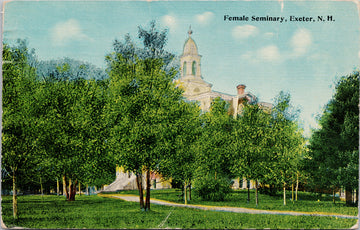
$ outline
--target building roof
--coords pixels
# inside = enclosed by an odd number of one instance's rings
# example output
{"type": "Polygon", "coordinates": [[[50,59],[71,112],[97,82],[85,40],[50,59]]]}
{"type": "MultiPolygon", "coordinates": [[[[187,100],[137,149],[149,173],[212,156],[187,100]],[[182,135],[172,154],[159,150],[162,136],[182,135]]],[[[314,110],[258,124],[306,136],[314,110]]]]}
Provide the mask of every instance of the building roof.
{"type": "Polygon", "coordinates": [[[190,36],[185,42],[183,52],[183,56],[190,55],[198,55],[198,52],[197,47],[194,41],[190,36]]]}
{"type": "Polygon", "coordinates": [[[190,55],[198,55],[198,50],[195,42],[191,37],[192,31],[190,26],[188,33],[189,37],[188,38],[185,42],[183,49],[183,56],[190,55]]]}

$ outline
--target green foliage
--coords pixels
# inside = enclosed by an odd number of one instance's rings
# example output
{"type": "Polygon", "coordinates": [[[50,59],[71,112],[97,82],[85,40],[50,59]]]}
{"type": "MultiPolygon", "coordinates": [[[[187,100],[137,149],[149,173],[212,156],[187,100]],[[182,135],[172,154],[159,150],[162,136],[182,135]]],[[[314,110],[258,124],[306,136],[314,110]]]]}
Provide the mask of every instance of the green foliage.
{"type": "Polygon", "coordinates": [[[272,156],[272,150],[271,152],[272,144],[271,139],[273,138],[270,123],[270,115],[256,105],[252,105],[246,104],[243,109],[242,114],[237,116],[234,132],[234,138],[232,146],[233,147],[235,159],[232,166],[232,170],[236,175],[250,179],[267,181],[271,177],[268,165],[269,160],[272,156]]]}
{"type": "Polygon", "coordinates": [[[177,130],[176,126],[178,117],[181,117],[182,111],[186,107],[181,100],[181,92],[171,81],[174,75],[170,75],[161,69],[163,63],[159,60],[138,60],[136,64],[132,63],[117,62],[114,60],[112,73],[110,71],[110,101],[108,105],[108,117],[111,128],[111,136],[110,143],[117,157],[119,163],[124,166],[126,170],[137,171],[142,170],[143,166],[151,170],[156,170],[159,163],[171,149],[171,143],[177,130]]]}
{"type": "Polygon", "coordinates": [[[229,164],[233,159],[233,155],[231,150],[231,146],[233,125],[233,118],[228,113],[228,108],[229,104],[219,98],[215,98],[211,104],[210,111],[205,113],[200,116],[201,128],[199,135],[194,146],[195,154],[195,175],[194,184],[196,189],[196,193],[205,200],[223,200],[230,189],[230,182],[228,178],[234,176],[230,170],[229,164]]]}
{"type": "Polygon", "coordinates": [[[107,63],[110,71],[112,68],[112,64],[113,60],[120,61],[118,58],[120,53],[122,60],[126,62],[129,61],[136,64],[137,60],[154,59],[158,59],[162,60],[163,64],[162,69],[169,73],[174,73],[178,78],[179,74],[178,71],[173,70],[178,70],[180,66],[178,58],[173,54],[165,50],[167,40],[168,28],[161,31],[157,29],[155,21],[150,21],[150,29],[145,29],[140,26],[138,28],[138,37],[142,42],[143,46],[141,47],[137,46],[135,42],[131,38],[130,34],[126,34],[123,41],[116,39],[113,43],[114,53],[108,54],[106,58],[107,63]]]}
{"type": "Polygon", "coordinates": [[[215,179],[214,180],[214,175],[207,175],[209,176],[200,177],[196,178],[195,183],[194,181],[195,190],[197,194],[201,199],[209,201],[223,201],[227,195],[231,192],[231,180],[227,178],[223,177],[219,177],[215,179]]]}
{"type": "Polygon", "coordinates": [[[280,92],[279,96],[276,99],[275,107],[272,112],[272,120],[271,124],[272,130],[272,145],[273,161],[271,167],[275,170],[271,171],[278,176],[275,181],[278,184],[291,183],[298,170],[299,161],[304,153],[305,140],[302,135],[302,131],[299,127],[296,119],[298,115],[299,111],[294,108],[290,103],[290,94],[280,92]]]}
{"type": "MultiPolygon", "coordinates": [[[[3,89],[4,101],[3,132],[3,168],[8,175],[17,173],[21,184],[20,188],[33,190],[43,184],[54,185],[57,179],[61,179],[62,175],[66,175],[68,179],[79,182],[85,182],[91,185],[100,185],[111,182],[114,178],[115,163],[108,155],[105,148],[106,132],[102,111],[107,98],[107,85],[106,81],[85,80],[79,76],[73,76],[73,63],[65,62],[58,66],[50,65],[51,69],[47,69],[48,73],[57,72],[66,77],[57,78],[51,74],[40,78],[36,75],[37,70],[30,65],[27,58],[32,54],[22,42],[18,46],[10,47],[5,44],[3,54],[5,62],[3,67],[4,85],[3,89]]],[[[79,69],[87,68],[80,65],[79,69]]]]}
{"type": "Polygon", "coordinates": [[[337,83],[335,88],[336,92],[325,108],[323,113],[319,120],[320,129],[314,131],[310,140],[310,150],[305,160],[306,170],[309,174],[312,187],[331,189],[336,189],[343,187],[349,190],[358,188],[358,169],[359,117],[358,105],[359,95],[359,71],[357,71],[347,76],[343,76],[337,83]]]}
{"type": "Polygon", "coordinates": [[[51,77],[53,79],[59,80],[63,80],[67,79],[68,80],[85,79],[89,80],[93,79],[98,80],[103,80],[109,78],[105,71],[89,63],[84,62],[68,58],[62,58],[64,59],[51,60],[37,61],[35,62],[38,79],[42,79],[51,77]]]}
{"type": "Polygon", "coordinates": [[[41,103],[41,108],[47,108],[37,111],[38,121],[37,129],[41,139],[39,142],[40,146],[44,149],[43,156],[51,165],[54,178],[60,178],[64,175],[69,179],[91,185],[99,185],[99,180],[103,180],[101,184],[109,183],[114,179],[113,174],[115,164],[108,154],[105,148],[106,132],[106,125],[103,121],[103,111],[104,105],[107,99],[106,94],[107,87],[100,81],[80,79],[76,80],[68,80],[64,79],[57,81],[49,80],[41,81],[41,89],[37,95],[37,100],[41,103]]]}
{"type": "Polygon", "coordinates": [[[193,179],[194,175],[194,168],[196,164],[196,150],[198,138],[201,133],[201,129],[199,117],[200,111],[199,107],[194,103],[188,103],[184,101],[180,103],[182,107],[184,107],[181,117],[178,118],[176,128],[176,134],[173,147],[171,150],[171,157],[164,160],[162,164],[159,166],[163,176],[172,179],[172,181],[177,180],[184,184],[185,182],[188,183],[193,179]]]}
{"type": "MultiPolygon", "coordinates": [[[[173,158],[176,142],[181,141],[177,136],[182,129],[183,123],[192,112],[188,105],[182,100],[182,91],[173,83],[176,73],[175,69],[168,69],[170,63],[174,56],[164,50],[166,40],[167,30],[160,32],[155,28],[155,22],[151,22],[149,31],[139,28],[139,37],[143,42],[144,48],[137,48],[127,34],[124,43],[115,41],[114,46],[114,52],[106,57],[110,79],[109,92],[109,98],[106,109],[106,119],[110,130],[108,145],[114,155],[115,161],[127,171],[134,172],[140,178],[143,172],[147,173],[147,185],[146,210],[150,209],[150,183],[149,179],[150,171],[168,174],[172,171],[163,167],[169,159],[173,158]]],[[[137,180],[141,197],[142,191],[141,181],[137,180]]],[[[139,206],[142,208],[142,201],[139,206]]]]}
{"type": "Polygon", "coordinates": [[[197,156],[196,160],[197,164],[197,173],[200,177],[209,174],[218,175],[222,175],[230,177],[233,175],[229,168],[229,164],[233,159],[233,153],[231,148],[232,134],[234,124],[232,116],[228,114],[228,103],[219,98],[215,98],[211,104],[210,111],[202,114],[200,118],[202,130],[197,142],[197,156]]]}
{"type": "Polygon", "coordinates": [[[3,50],[3,101],[2,144],[2,167],[8,171],[13,173],[31,168],[30,166],[34,164],[33,154],[35,153],[36,141],[36,134],[33,130],[33,118],[34,114],[31,111],[32,104],[34,104],[33,97],[36,87],[34,82],[35,76],[35,69],[30,66],[27,62],[28,51],[26,47],[20,42],[17,46],[11,47],[5,44],[3,50]]]}

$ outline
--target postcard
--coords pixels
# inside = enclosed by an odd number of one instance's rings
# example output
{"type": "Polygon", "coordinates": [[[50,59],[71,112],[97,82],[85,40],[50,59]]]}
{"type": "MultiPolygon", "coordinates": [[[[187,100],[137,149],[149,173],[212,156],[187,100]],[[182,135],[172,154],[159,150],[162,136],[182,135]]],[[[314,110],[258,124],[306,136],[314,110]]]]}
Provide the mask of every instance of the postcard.
{"type": "Polygon", "coordinates": [[[2,28],[2,178],[2,227],[119,229],[124,228],[200,228],[210,229],[231,228],[358,228],[358,114],[360,46],[359,1],[99,1],[14,1],[3,1],[2,28]]]}

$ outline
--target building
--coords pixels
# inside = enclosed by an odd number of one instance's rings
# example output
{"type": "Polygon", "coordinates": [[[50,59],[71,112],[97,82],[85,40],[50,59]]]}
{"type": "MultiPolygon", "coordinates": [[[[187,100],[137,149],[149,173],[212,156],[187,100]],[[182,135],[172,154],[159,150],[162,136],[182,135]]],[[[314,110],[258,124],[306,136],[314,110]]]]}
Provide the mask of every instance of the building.
{"type": "Polygon", "coordinates": [[[209,111],[211,103],[215,98],[219,97],[224,100],[230,103],[230,110],[229,112],[235,116],[241,112],[244,100],[247,100],[251,104],[259,104],[262,108],[270,110],[272,106],[270,103],[262,102],[258,102],[257,97],[250,92],[245,91],[247,85],[241,84],[236,86],[237,95],[231,95],[211,90],[213,85],[205,81],[202,76],[201,69],[201,55],[199,55],[197,46],[195,42],[191,36],[193,32],[190,28],[188,32],[188,37],[184,44],[183,51],[182,55],[180,56],[181,76],[177,81],[177,84],[181,86],[184,90],[184,96],[187,100],[191,101],[195,101],[199,102],[200,108],[204,111],[209,111]]]}
{"type": "MultiPolygon", "coordinates": [[[[184,43],[182,55],[180,57],[181,77],[175,82],[184,89],[184,97],[189,101],[197,101],[199,104],[202,111],[209,111],[211,103],[214,99],[218,97],[230,103],[230,113],[234,116],[241,112],[245,100],[252,104],[258,103],[258,105],[266,110],[271,110],[272,105],[269,103],[259,102],[256,96],[249,92],[244,91],[246,87],[243,83],[236,86],[237,95],[231,95],[211,90],[213,85],[205,81],[204,82],[201,72],[201,55],[199,55],[197,46],[195,42],[192,38],[192,31],[190,28],[188,32],[188,37],[184,43]]],[[[103,191],[111,191],[136,189],[136,176],[130,172],[124,172],[123,167],[117,167],[116,172],[116,180],[110,185],[105,187],[103,191]]],[[[153,174],[151,175],[152,183],[152,189],[158,189],[171,188],[171,183],[162,179],[160,175],[153,174]]],[[[254,181],[246,181],[246,179],[235,179],[234,182],[233,188],[247,188],[249,185],[251,189],[255,187],[254,181]]]]}

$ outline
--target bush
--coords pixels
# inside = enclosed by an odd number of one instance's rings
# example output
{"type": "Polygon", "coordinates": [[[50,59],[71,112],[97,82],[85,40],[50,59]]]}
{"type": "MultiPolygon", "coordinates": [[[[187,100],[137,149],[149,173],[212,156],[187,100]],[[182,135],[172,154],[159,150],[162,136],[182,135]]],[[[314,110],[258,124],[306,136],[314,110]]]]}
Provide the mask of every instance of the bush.
{"type": "Polygon", "coordinates": [[[230,193],[231,191],[231,183],[232,183],[230,179],[222,177],[218,177],[216,180],[214,176],[203,176],[205,177],[200,177],[196,180],[194,184],[195,186],[195,190],[196,194],[204,200],[211,201],[222,201],[225,199],[226,195],[230,193]]]}

